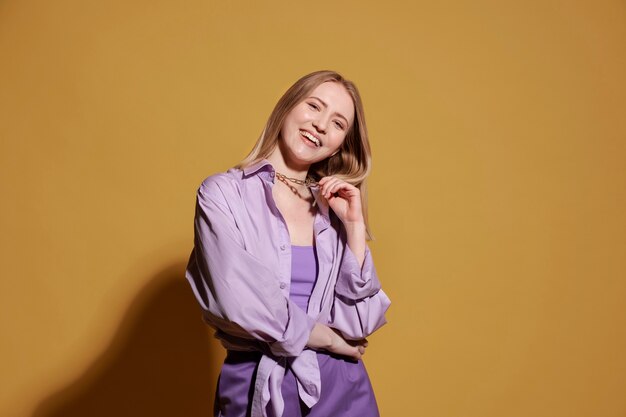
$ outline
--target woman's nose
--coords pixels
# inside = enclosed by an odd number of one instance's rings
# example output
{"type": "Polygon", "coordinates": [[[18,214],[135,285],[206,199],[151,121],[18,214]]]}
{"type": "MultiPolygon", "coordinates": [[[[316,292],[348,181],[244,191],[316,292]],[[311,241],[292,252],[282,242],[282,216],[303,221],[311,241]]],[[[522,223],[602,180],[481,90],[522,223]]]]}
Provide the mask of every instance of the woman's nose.
{"type": "Polygon", "coordinates": [[[327,122],[326,122],[324,117],[322,116],[319,117],[313,121],[313,125],[317,130],[321,132],[325,132],[327,122]]]}

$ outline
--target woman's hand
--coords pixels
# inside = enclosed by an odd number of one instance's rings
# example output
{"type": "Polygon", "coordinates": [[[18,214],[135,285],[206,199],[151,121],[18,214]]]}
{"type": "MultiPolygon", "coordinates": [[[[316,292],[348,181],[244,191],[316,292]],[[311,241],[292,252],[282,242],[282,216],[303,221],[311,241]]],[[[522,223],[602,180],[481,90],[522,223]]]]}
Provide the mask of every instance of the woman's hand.
{"type": "Polygon", "coordinates": [[[321,195],[328,201],[329,205],[335,213],[345,225],[353,223],[363,223],[364,221],[361,200],[360,190],[347,182],[332,176],[326,176],[318,181],[321,195]]]}
{"type": "Polygon", "coordinates": [[[362,267],[365,257],[366,239],[366,228],[363,215],[360,190],[347,182],[332,176],[327,176],[322,178],[318,182],[320,189],[320,193],[328,202],[333,211],[341,220],[347,232],[347,243],[357,260],[360,267],[362,267]]]}
{"type": "Polygon", "coordinates": [[[323,349],[336,354],[350,357],[356,360],[359,360],[365,352],[365,348],[369,345],[366,339],[354,341],[347,341],[335,330],[329,327],[319,323],[316,323],[311,333],[307,346],[313,349],[323,349]]]}

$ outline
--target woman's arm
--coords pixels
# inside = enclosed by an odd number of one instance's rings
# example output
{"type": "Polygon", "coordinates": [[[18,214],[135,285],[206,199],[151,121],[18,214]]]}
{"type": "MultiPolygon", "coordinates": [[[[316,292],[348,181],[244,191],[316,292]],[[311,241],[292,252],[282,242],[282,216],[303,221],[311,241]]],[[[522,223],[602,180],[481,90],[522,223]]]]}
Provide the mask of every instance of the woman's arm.
{"type": "Polygon", "coordinates": [[[360,221],[361,222],[343,223],[346,230],[347,238],[347,244],[354,255],[360,268],[362,269],[365,258],[365,251],[367,246],[366,241],[366,227],[364,222],[360,221]]]}
{"type": "Polygon", "coordinates": [[[328,325],[333,328],[339,330],[346,339],[357,340],[364,339],[387,322],[384,315],[390,304],[390,300],[382,290],[365,237],[365,225],[361,205],[360,189],[335,177],[324,177],[319,181],[322,195],[327,199],[330,206],[341,221],[343,226],[340,230],[339,235],[343,249],[343,256],[341,260],[335,291],[334,302],[328,325]]]}
{"type": "Polygon", "coordinates": [[[358,260],[347,243],[346,244],[340,266],[334,296],[334,302],[328,325],[340,331],[345,338],[353,340],[359,340],[367,337],[386,323],[385,314],[390,305],[390,300],[381,287],[369,248],[365,245],[363,265],[359,265],[358,260]]]}
{"type": "Polygon", "coordinates": [[[344,338],[335,330],[327,326],[320,323],[316,323],[310,335],[307,346],[314,349],[323,349],[339,355],[348,356],[358,360],[362,357],[368,344],[367,340],[363,339],[355,341],[349,341],[344,338]]]}
{"type": "Polygon", "coordinates": [[[230,186],[229,179],[218,176],[213,176],[206,179],[198,189],[196,203],[194,248],[185,274],[209,322],[224,332],[239,337],[256,339],[267,343],[272,353],[278,356],[298,356],[307,343],[315,321],[283,294],[275,272],[264,263],[245,250],[243,238],[221,188],[230,186]]]}
{"type": "MultiPolygon", "coordinates": [[[[350,356],[356,359],[360,359],[364,353],[368,343],[365,338],[385,323],[384,314],[390,304],[389,300],[380,287],[369,251],[365,242],[363,234],[363,251],[361,264],[347,245],[346,250],[351,252],[345,254],[340,269],[338,283],[339,289],[344,295],[338,294],[336,286],[334,303],[327,326],[317,322],[311,334],[307,346],[317,349],[324,349],[342,355],[350,356]],[[367,269],[365,264],[367,259],[367,269]]],[[[348,243],[350,241],[348,231],[348,243]]]]}

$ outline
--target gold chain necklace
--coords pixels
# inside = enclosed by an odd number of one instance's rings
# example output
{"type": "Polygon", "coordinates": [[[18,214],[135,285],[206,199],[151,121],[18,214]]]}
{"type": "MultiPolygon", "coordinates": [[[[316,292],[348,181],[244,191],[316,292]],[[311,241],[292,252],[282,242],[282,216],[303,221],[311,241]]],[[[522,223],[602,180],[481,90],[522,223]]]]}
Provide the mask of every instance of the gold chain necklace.
{"type": "Polygon", "coordinates": [[[305,180],[304,180],[288,177],[285,175],[276,171],[275,173],[277,178],[282,181],[288,180],[295,183],[300,185],[304,185],[309,188],[318,186],[318,183],[312,178],[308,176],[307,176],[305,180]]]}

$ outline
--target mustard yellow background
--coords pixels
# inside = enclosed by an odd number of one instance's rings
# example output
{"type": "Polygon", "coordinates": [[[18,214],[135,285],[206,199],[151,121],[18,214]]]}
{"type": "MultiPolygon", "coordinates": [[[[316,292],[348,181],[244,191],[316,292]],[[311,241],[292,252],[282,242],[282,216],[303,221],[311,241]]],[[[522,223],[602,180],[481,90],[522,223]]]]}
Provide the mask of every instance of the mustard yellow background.
{"type": "Polygon", "coordinates": [[[357,82],[364,99],[375,160],[370,185],[370,220],[376,240],[370,243],[380,278],[392,301],[387,325],[371,337],[366,361],[383,416],[470,417],[609,417],[626,415],[626,5],[623,1],[319,1],[315,2],[155,1],[0,1],[1,274],[0,415],[13,417],[144,416],[208,416],[223,352],[203,323],[183,273],[192,244],[195,190],[203,178],[238,163],[252,146],[278,97],[299,77],[317,69],[335,69],[357,82]]]}

